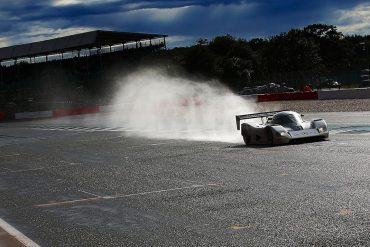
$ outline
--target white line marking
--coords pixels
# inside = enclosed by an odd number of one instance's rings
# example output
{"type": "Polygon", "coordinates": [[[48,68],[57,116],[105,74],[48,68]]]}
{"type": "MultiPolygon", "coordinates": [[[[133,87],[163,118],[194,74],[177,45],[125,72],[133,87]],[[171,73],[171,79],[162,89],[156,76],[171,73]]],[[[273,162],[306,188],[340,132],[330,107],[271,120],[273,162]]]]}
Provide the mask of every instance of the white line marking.
{"type": "Polygon", "coordinates": [[[155,146],[164,145],[171,144],[184,143],[184,141],[176,141],[174,142],[167,142],[159,143],[155,143],[140,145],[129,146],[125,148],[137,148],[151,146],[155,146]]]}
{"type": "Polygon", "coordinates": [[[176,182],[183,183],[196,185],[200,184],[198,181],[188,180],[172,179],[168,178],[169,179],[165,178],[161,179],[163,180],[176,182]]]}
{"type": "Polygon", "coordinates": [[[5,168],[1,168],[8,171],[13,171],[11,169],[7,168],[3,167],[5,168]]]}
{"type": "Polygon", "coordinates": [[[153,191],[145,192],[130,194],[120,194],[112,196],[106,196],[103,198],[107,199],[111,199],[122,198],[135,196],[151,194],[167,192],[172,191],[182,190],[187,189],[198,188],[202,187],[206,187],[208,185],[192,185],[192,186],[169,189],[153,191]]]}
{"type": "Polygon", "coordinates": [[[58,162],[65,163],[71,165],[77,165],[78,163],[68,161],[62,160],[61,160],[58,162]]]}
{"type": "Polygon", "coordinates": [[[46,169],[62,167],[73,166],[78,164],[76,163],[71,163],[64,165],[50,166],[46,167],[42,167],[26,169],[15,170],[11,170],[7,172],[1,172],[0,174],[14,173],[18,173],[32,171],[42,170],[46,169]]]}
{"type": "Polygon", "coordinates": [[[169,144],[167,143],[155,143],[151,144],[148,145],[152,146],[155,146],[169,144]]]}
{"type": "Polygon", "coordinates": [[[20,232],[9,224],[0,218],[0,227],[3,229],[17,240],[23,244],[27,247],[40,247],[40,246],[20,232]]]}
{"type": "Polygon", "coordinates": [[[103,197],[100,195],[96,194],[82,190],[77,190],[80,192],[90,195],[97,197],[103,197]]]}
{"type": "Polygon", "coordinates": [[[0,158],[11,157],[18,156],[21,154],[17,153],[15,154],[4,155],[0,156],[0,158]]]}
{"type": "Polygon", "coordinates": [[[192,189],[210,186],[217,186],[217,184],[208,184],[204,185],[195,185],[184,187],[180,187],[176,188],[153,191],[129,194],[120,194],[109,196],[100,196],[88,198],[65,201],[55,202],[35,205],[34,207],[42,207],[57,206],[61,205],[72,204],[82,202],[94,201],[99,200],[105,200],[121,198],[133,197],[138,196],[152,194],[167,192],[172,191],[176,191],[183,190],[192,189]]]}

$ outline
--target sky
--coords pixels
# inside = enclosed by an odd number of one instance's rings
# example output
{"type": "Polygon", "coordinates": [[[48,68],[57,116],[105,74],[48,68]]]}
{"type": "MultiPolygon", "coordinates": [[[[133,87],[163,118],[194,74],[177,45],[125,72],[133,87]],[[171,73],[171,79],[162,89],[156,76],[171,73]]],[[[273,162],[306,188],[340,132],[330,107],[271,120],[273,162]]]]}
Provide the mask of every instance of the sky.
{"type": "Polygon", "coordinates": [[[356,34],[365,35],[370,34],[370,1],[364,0],[233,0],[103,0],[0,0],[0,47],[9,46],[59,37],[98,29],[128,32],[136,32],[168,34],[168,47],[187,46],[191,45],[200,38],[212,39],[216,36],[229,34],[235,37],[244,39],[261,38],[267,38],[289,30],[293,28],[302,28],[310,24],[319,23],[334,25],[345,34],[356,34]]]}

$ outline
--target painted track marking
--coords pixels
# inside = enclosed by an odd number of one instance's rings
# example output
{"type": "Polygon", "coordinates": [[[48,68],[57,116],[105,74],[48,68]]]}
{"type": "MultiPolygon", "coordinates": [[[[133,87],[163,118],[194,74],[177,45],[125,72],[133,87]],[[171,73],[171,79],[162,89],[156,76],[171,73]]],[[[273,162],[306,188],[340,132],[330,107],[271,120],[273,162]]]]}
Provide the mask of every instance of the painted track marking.
{"type": "Polygon", "coordinates": [[[197,181],[190,180],[186,180],[172,179],[170,178],[166,179],[168,178],[164,178],[160,180],[162,180],[171,181],[181,183],[196,185],[201,184],[197,181]]]}
{"type": "Polygon", "coordinates": [[[12,157],[21,155],[18,153],[15,154],[3,155],[0,156],[0,158],[12,157]]]}
{"type": "Polygon", "coordinates": [[[34,171],[48,169],[52,168],[65,167],[71,166],[78,165],[78,163],[68,163],[70,164],[62,165],[52,166],[44,167],[40,167],[27,169],[13,170],[6,168],[10,171],[2,172],[0,172],[0,174],[17,173],[27,172],[30,171],[34,171]]]}
{"type": "Polygon", "coordinates": [[[154,143],[139,145],[129,146],[125,148],[138,148],[152,146],[156,146],[167,145],[172,144],[183,143],[183,140],[182,142],[178,141],[175,141],[171,142],[166,142],[158,143],[154,143]]]}
{"type": "Polygon", "coordinates": [[[171,189],[167,189],[152,191],[143,192],[130,194],[120,194],[109,196],[99,196],[88,198],[72,200],[66,201],[54,202],[42,204],[34,205],[34,207],[45,207],[56,206],[72,204],[83,202],[87,202],[99,200],[106,200],[122,198],[132,197],[145,195],[161,193],[173,191],[177,191],[184,190],[199,188],[213,186],[218,186],[215,184],[207,184],[205,185],[195,185],[184,187],[173,188],[171,189]]]}
{"type": "MultiPolygon", "coordinates": [[[[4,230],[10,235],[27,247],[39,247],[41,246],[37,244],[12,226],[0,218],[0,227],[4,230]]],[[[1,247],[1,242],[0,245],[1,247]]]]}
{"type": "Polygon", "coordinates": [[[91,195],[95,197],[103,197],[100,195],[96,194],[82,190],[77,190],[80,192],[86,194],[91,195]]]}

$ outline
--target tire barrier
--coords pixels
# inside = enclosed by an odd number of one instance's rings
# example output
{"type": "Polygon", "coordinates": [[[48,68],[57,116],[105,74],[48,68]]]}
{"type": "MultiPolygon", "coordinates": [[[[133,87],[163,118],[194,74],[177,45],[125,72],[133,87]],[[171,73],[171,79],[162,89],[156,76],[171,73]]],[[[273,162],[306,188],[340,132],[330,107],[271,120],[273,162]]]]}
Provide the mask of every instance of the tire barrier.
{"type": "Polygon", "coordinates": [[[318,92],[316,91],[312,92],[301,92],[281,93],[275,93],[271,94],[257,95],[257,102],[276,101],[298,100],[317,100],[318,98],[318,92]]]}

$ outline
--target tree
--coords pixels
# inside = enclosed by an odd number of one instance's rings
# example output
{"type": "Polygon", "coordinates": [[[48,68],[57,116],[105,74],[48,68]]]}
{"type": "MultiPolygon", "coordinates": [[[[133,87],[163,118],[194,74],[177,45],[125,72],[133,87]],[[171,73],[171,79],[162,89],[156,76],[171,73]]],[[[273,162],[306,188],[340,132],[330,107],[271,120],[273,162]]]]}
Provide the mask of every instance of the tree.
{"type": "Polygon", "coordinates": [[[301,73],[303,77],[307,73],[317,76],[322,69],[322,60],[319,52],[319,48],[313,39],[306,36],[303,30],[293,29],[287,33],[283,33],[270,39],[269,43],[262,53],[263,58],[262,63],[264,74],[271,78],[284,77],[283,74],[296,73],[301,73]]]}
{"type": "Polygon", "coordinates": [[[217,55],[220,56],[224,56],[228,53],[231,48],[236,42],[235,38],[230,35],[226,35],[224,36],[219,36],[214,38],[209,44],[210,49],[217,55]]]}
{"type": "Polygon", "coordinates": [[[253,67],[254,61],[252,52],[248,45],[246,41],[241,39],[237,40],[229,36],[223,36],[221,37],[216,37],[210,44],[211,49],[218,55],[216,66],[216,71],[219,77],[232,88],[239,90],[243,87],[248,85],[250,81],[251,75],[253,71],[253,67]]]}
{"type": "Polygon", "coordinates": [[[204,45],[203,43],[199,43],[189,48],[185,56],[185,65],[189,72],[194,72],[203,74],[207,76],[211,76],[214,75],[216,58],[214,54],[210,49],[208,45],[204,45]]]}
{"type": "Polygon", "coordinates": [[[340,32],[338,32],[336,27],[332,25],[320,24],[311,24],[313,25],[309,25],[303,28],[303,31],[317,38],[323,38],[333,40],[338,40],[344,37],[342,33],[340,32]]]}
{"type": "Polygon", "coordinates": [[[320,24],[307,25],[303,30],[307,36],[315,39],[318,44],[323,62],[327,68],[333,70],[334,67],[341,67],[345,66],[346,62],[346,53],[342,44],[343,34],[340,32],[338,32],[336,27],[332,25],[320,24]]]}

